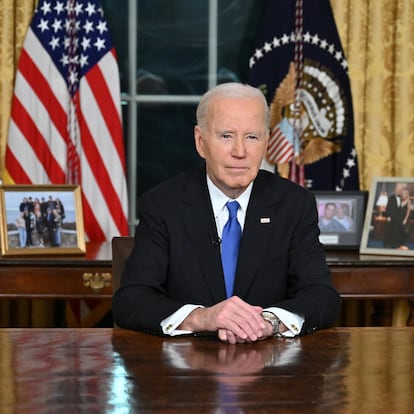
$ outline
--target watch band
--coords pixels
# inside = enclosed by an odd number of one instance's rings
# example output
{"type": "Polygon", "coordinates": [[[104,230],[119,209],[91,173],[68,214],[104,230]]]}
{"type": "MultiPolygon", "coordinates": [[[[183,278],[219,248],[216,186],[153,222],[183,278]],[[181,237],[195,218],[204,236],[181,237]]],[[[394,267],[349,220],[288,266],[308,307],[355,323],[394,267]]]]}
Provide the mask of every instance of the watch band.
{"type": "Polygon", "coordinates": [[[282,337],[282,335],[280,331],[280,324],[281,322],[279,318],[273,313],[269,311],[263,311],[261,315],[262,315],[263,319],[268,322],[272,325],[272,331],[271,335],[274,336],[278,337],[282,337]]]}

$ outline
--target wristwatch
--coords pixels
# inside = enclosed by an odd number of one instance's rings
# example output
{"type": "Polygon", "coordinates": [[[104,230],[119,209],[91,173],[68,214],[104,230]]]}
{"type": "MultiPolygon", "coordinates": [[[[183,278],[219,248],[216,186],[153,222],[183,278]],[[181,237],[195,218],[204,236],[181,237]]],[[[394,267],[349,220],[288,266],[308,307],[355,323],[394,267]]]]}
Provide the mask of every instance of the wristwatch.
{"type": "Polygon", "coordinates": [[[269,311],[263,311],[261,314],[264,320],[268,322],[272,325],[272,331],[271,335],[273,336],[282,337],[282,335],[280,331],[280,325],[281,321],[280,320],[276,315],[269,311]]]}

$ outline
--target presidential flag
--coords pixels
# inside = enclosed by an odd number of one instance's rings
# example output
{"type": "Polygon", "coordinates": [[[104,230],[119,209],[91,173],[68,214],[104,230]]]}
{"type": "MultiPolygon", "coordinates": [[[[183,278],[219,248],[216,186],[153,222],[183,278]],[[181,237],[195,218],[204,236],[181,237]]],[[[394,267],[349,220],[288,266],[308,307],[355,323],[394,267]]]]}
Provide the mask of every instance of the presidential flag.
{"type": "Polygon", "coordinates": [[[22,48],[17,70],[6,152],[6,166],[8,174],[16,184],[81,184],[83,211],[87,239],[94,241],[110,241],[113,236],[128,235],[125,153],[120,105],[120,88],[118,65],[110,33],[101,8],[97,0],[40,0],[36,9],[22,48]]]}
{"type": "Polygon", "coordinates": [[[359,190],[357,154],[354,145],[354,124],[351,89],[348,74],[348,64],[340,41],[329,0],[287,0],[279,1],[269,0],[265,7],[263,19],[249,63],[249,83],[261,89],[265,93],[271,109],[271,127],[272,131],[267,154],[267,161],[275,165],[279,173],[305,185],[314,190],[359,190]],[[296,171],[302,171],[302,183],[296,171]]]}

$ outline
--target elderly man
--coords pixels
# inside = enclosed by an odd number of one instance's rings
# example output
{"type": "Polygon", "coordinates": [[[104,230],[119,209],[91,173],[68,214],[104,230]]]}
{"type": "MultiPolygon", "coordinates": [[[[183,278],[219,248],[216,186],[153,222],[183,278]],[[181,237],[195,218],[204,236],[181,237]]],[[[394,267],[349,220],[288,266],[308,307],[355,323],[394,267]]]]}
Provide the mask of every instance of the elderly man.
{"type": "Polygon", "coordinates": [[[203,96],[197,108],[197,123],[194,132],[196,150],[205,161],[205,166],[193,171],[185,172],[152,189],[139,199],[139,223],[136,229],[135,246],[127,261],[120,288],[113,297],[113,310],[115,322],[121,327],[166,335],[188,334],[202,332],[216,333],[219,339],[230,343],[251,342],[273,336],[292,336],[309,333],[335,323],[340,307],[340,299],[332,284],[323,249],[318,239],[319,231],[315,199],[311,193],[299,186],[274,174],[259,170],[267,145],[269,133],[269,115],[267,102],[259,89],[236,83],[217,85],[203,96]]]}

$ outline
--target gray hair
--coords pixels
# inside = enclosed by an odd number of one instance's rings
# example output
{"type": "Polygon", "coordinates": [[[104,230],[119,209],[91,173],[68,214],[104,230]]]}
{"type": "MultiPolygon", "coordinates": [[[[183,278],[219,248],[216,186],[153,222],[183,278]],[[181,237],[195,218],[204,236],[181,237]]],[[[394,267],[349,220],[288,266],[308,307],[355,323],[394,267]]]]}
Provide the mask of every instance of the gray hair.
{"type": "Polygon", "coordinates": [[[207,124],[208,110],[209,105],[212,100],[217,97],[230,98],[256,98],[262,101],[263,105],[265,120],[265,125],[268,130],[270,122],[270,116],[269,107],[265,97],[260,90],[252,86],[235,82],[230,82],[217,85],[205,93],[202,97],[198,105],[196,112],[196,118],[198,126],[204,130],[207,124]]]}

